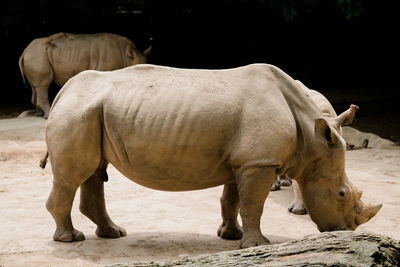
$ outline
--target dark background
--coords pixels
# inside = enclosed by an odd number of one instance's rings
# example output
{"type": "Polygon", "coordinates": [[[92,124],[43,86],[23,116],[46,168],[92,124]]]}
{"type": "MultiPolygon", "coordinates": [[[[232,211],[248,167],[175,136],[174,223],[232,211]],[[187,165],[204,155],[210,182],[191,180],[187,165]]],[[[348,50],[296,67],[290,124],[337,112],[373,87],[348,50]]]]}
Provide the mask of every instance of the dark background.
{"type": "MultiPolygon", "coordinates": [[[[0,39],[2,55],[0,117],[14,116],[24,109],[33,108],[30,103],[31,91],[23,85],[18,66],[18,60],[24,48],[35,38],[47,36],[59,32],[84,33],[111,32],[125,36],[132,40],[141,51],[148,48],[152,36],[153,50],[148,63],[187,68],[229,68],[257,62],[274,64],[309,87],[325,94],[338,112],[344,111],[351,102],[360,105],[354,127],[367,131],[372,131],[392,140],[400,141],[400,94],[397,80],[399,69],[399,29],[397,1],[327,0],[226,0],[205,1],[175,0],[116,0],[112,1],[78,0],[6,0],[1,3],[0,39]]],[[[58,87],[52,86],[50,94],[54,97],[58,87]]]]}

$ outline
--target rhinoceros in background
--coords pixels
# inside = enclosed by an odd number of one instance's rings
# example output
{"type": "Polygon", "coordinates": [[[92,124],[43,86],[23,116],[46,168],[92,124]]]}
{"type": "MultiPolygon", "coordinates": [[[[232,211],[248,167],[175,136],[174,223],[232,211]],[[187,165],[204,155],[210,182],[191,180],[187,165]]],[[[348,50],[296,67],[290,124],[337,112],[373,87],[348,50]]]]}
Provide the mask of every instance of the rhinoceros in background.
{"type": "Polygon", "coordinates": [[[25,48],[19,60],[19,67],[25,83],[25,76],[32,88],[32,103],[36,106],[40,114],[42,110],[46,119],[49,113],[50,107],[48,96],[48,89],[52,81],[61,86],[65,84],[71,77],[84,70],[95,70],[110,71],[142,63],[146,63],[146,56],[151,52],[151,46],[142,53],[138,51],[134,43],[126,38],[112,33],[82,34],[58,33],[47,37],[35,39],[25,48]]]}
{"type": "Polygon", "coordinates": [[[46,126],[46,141],[54,177],[53,187],[46,205],[57,224],[53,239],[59,241],[84,240],[84,234],[73,227],[70,214],[76,190],[80,187],[81,197],[80,210],[97,225],[96,234],[100,237],[118,237],[126,235],[126,231],[112,221],[106,211],[104,197],[104,182],[108,179],[106,171],[109,162],[129,179],[149,188],[170,191],[195,190],[224,185],[221,203],[223,221],[218,230],[218,235],[225,239],[241,239],[241,248],[270,243],[260,230],[260,221],[264,204],[276,174],[294,176],[299,184],[302,198],[311,218],[317,224],[319,231],[343,230],[354,230],[357,226],[366,222],[377,213],[381,205],[372,206],[362,203],[360,193],[347,177],[345,170],[345,143],[339,132],[340,126],[349,113],[333,118],[325,116],[301,87],[290,77],[275,66],[263,64],[256,64],[227,70],[198,70],[180,69],[150,65],[139,65],[111,72],[85,71],[70,79],[56,96],[46,126]],[[238,224],[237,217],[239,210],[242,220],[242,227],[238,224]]]}

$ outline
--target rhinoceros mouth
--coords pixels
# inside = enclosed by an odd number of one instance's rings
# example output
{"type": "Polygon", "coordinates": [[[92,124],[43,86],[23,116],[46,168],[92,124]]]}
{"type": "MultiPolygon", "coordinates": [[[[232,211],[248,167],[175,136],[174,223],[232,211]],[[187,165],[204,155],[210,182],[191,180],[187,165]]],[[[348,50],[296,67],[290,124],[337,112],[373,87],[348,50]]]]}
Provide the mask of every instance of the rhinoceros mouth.
{"type": "Polygon", "coordinates": [[[357,227],[357,225],[355,224],[350,224],[348,225],[336,227],[329,227],[323,228],[325,227],[319,227],[318,225],[318,230],[321,232],[339,231],[343,231],[348,230],[352,231],[356,229],[357,227]]]}

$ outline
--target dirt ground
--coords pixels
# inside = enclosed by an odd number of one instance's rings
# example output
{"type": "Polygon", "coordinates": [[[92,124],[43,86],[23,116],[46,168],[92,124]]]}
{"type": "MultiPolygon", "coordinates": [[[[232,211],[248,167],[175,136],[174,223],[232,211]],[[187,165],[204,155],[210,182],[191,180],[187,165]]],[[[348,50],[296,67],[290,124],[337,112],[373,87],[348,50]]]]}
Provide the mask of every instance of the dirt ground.
{"type": "MultiPolygon", "coordinates": [[[[218,238],[216,232],[221,221],[219,199],[223,187],[198,191],[174,193],[151,190],[138,185],[125,178],[111,166],[108,171],[110,180],[105,185],[107,207],[110,215],[117,224],[127,229],[128,236],[117,239],[100,239],[94,234],[95,225],[78,211],[79,191],[76,197],[72,212],[73,225],[87,236],[85,241],[72,243],[63,243],[51,241],[56,225],[44,206],[52,185],[52,175],[50,165],[43,171],[38,165],[46,150],[43,131],[45,120],[41,118],[31,118],[0,119],[0,266],[90,266],[137,261],[153,261],[173,259],[189,255],[196,255],[238,249],[240,241],[229,241],[218,238]]],[[[348,176],[363,192],[363,201],[383,204],[382,209],[371,221],[359,227],[356,231],[369,231],[400,239],[400,147],[388,148],[377,148],[348,151],[346,157],[346,167],[348,176]]],[[[283,188],[283,190],[271,192],[266,202],[262,219],[262,231],[274,244],[318,233],[316,226],[307,215],[294,215],[286,211],[292,196],[291,188],[283,188]]]]}

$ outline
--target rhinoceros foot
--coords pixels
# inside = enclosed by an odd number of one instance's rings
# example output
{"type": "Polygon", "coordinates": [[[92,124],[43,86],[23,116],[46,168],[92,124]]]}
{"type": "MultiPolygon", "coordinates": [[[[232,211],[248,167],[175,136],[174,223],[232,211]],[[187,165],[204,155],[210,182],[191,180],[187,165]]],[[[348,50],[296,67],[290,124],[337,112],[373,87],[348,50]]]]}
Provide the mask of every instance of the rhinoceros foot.
{"type": "Polygon", "coordinates": [[[300,204],[292,203],[290,207],[289,206],[288,211],[294,214],[299,215],[303,215],[308,213],[303,204],[300,204]]]}
{"type": "Polygon", "coordinates": [[[71,231],[67,230],[61,231],[56,230],[56,231],[53,236],[53,240],[55,241],[68,242],[77,241],[81,241],[85,240],[85,237],[83,233],[75,229],[74,229],[71,231]]]}
{"type": "Polygon", "coordinates": [[[224,239],[231,240],[238,240],[242,238],[243,232],[242,228],[238,225],[230,226],[222,224],[221,224],[219,228],[218,229],[218,233],[217,231],[218,236],[224,239]]]}
{"type": "Polygon", "coordinates": [[[278,179],[275,179],[274,182],[271,187],[271,191],[275,191],[280,190],[280,187],[281,185],[278,179]]]}
{"type": "Polygon", "coordinates": [[[257,231],[248,231],[247,233],[243,235],[242,240],[241,238],[240,248],[247,248],[257,246],[266,245],[270,244],[270,241],[259,232],[257,231]]]}
{"type": "Polygon", "coordinates": [[[286,177],[281,177],[279,182],[281,186],[290,186],[292,183],[292,181],[288,178],[285,176],[286,177]]]}
{"type": "Polygon", "coordinates": [[[125,229],[121,227],[119,227],[115,225],[109,225],[111,226],[104,227],[100,227],[98,226],[96,230],[96,234],[98,237],[107,238],[117,238],[122,237],[127,235],[127,233],[125,229]]]}

